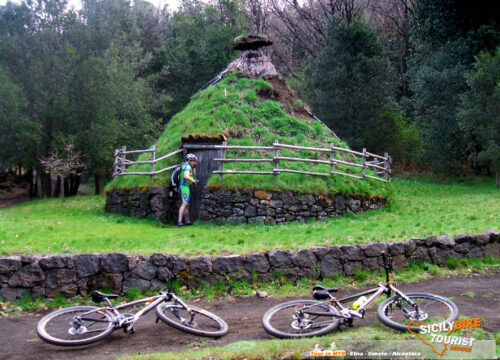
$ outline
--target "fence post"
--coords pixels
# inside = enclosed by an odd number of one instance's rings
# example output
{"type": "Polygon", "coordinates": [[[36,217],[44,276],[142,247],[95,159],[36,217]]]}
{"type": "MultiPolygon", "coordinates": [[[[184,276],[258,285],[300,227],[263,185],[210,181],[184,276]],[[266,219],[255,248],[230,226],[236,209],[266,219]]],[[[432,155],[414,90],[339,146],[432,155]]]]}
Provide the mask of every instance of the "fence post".
{"type": "MultiPolygon", "coordinates": [[[[224,161],[220,161],[219,168],[220,171],[224,171],[224,161]]],[[[222,149],[222,159],[225,159],[226,152],[226,148],[222,149]]],[[[221,172],[219,175],[219,181],[222,181],[223,175],[221,172]]],[[[224,148],[227,144],[227,142],[223,142],[222,145],[224,148]]]]}
{"type": "Polygon", "coordinates": [[[390,181],[390,157],[388,153],[386,153],[384,154],[385,160],[384,159],[385,176],[387,181],[390,181]]]}
{"type": "Polygon", "coordinates": [[[151,173],[150,177],[150,181],[153,182],[154,178],[155,164],[155,158],[156,146],[154,145],[152,145],[151,151],[152,149],[151,156],[150,173],[151,173]]]}
{"type": "Polygon", "coordinates": [[[118,171],[118,158],[119,150],[117,149],[115,149],[114,153],[113,170],[113,179],[116,179],[118,171]]]}
{"type": "Polygon", "coordinates": [[[125,155],[126,150],[126,146],[122,146],[121,153],[121,161],[120,170],[120,174],[124,174],[126,171],[126,163],[125,165],[126,157],[126,153],[125,155]]]}
{"type": "Polygon", "coordinates": [[[363,164],[362,171],[362,177],[365,178],[366,164],[366,148],[363,148],[363,153],[362,166],[363,164]]]}
{"type": "Polygon", "coordinates": [[[274,167],[273,171],[274,175],[278,175],[280,173],[278,172],[279,166],[279,159],[277,159],[279,156],[279,147],[276,145],[280,144],[278,140],[275,140],[273,145],[274,149],[274,167]]]}
{"type": "Polygon", "coordinates": [[[334,165],[336,165],[335,158],[335,156],[334,143],[330,143],[330,175],[333,175],[334,173],[334,165]]]}

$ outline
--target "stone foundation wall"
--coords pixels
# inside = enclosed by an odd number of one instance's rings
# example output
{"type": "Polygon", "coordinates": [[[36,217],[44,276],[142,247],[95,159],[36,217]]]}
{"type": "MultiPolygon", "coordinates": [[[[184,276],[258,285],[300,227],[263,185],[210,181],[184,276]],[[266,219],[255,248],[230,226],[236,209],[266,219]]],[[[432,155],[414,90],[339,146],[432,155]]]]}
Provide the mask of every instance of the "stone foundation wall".
{"type": "Polygon", "coordinates": [[[158,186],[142,188],[139,187],[130,189],[114,189],[106,194],[106,200],[105,211],[140,218],[144,218],[148,217],[166,223],[173,222],[177,219],[177,215],[180,203],[177,193],[170,192],[167,188],[158,186]]]}
{"type": "Polygon", "coordinates": [[[273,192],[254,190],[247,191],[220,189],[212,191],[204,188],[202,196],[202,203],[200,209],[200,218],[204,221],[226,221],[234,223],[249,223],[254,222],[267,223],[282,223],[288,221],[303,221],[311,219],[324,220],[328,217],[338,216],[347,212],[355,213],[366,210],[379,208],[385,206],[385,200],[378,197],[349,197],[341,194],[323,195],[298,194],[291,191],[273,192]]]}
{"type": "Polygon", "coordinates": [[[305,277],[321,280],[339,273],[350,277],[358,269],[368,271],[378,271],[382,266],[381,252],[384,251],[393,257],[394,269],[403,269],[415,261],[424,261],[444,265],[449,257],[460,257],[481,258],[485,256],[500,257],[500,232],[492,229],[483,234],[475,235],[461,235],[454,238],[447,235],[410,240],[399,243],[372,243],[359,245],[319,246],[292,251],[286,250],[273,250],[263,253],[257,252],[246,255],[233,255],[218,257],[203,255],[189,258],[182,255],[156,254],[149,256],[140,256],[115,253],[107,254],[62,254],[38,257],[34,256],[12,256],[0,258],[0,298],[9,300],[21,298],[25,293],[35,297],[53,297],[57,294],[62,294],[67,296],[86,295],[92,290],[106,288],[113,292],[122,294],[133,288],[156,290],[164,288],[174,272],[181,283],[190,287],[231,280],[270,281],[279,277],[285,277],[292,281],[305,277]]]}
{"type": "MultiPolygon", "coordinates": [[[[287,221],[305,221],[311,219],[321,220],[348,212],[355,213],[366,210],[379,208],[385,205],[385,200],[378,197],[349,197],[341,194],[323,195],[298,194],[291,191],[277,192],[270,192],[255,190],[248,191],[220,189],[212,191],[204,187],[200,208],[199,218],[204,222],[223,221],[242,224],[255,222],[266,223],[281,223],[287,221]]],[[[129,190],[115,189],[107,194],[106,211],[141,218],[149,217],[166,223],[175,221],[180,203],[176,193],[169,193],[166,188],[156,186],[145,188],[134,188],[129,190]]]]}

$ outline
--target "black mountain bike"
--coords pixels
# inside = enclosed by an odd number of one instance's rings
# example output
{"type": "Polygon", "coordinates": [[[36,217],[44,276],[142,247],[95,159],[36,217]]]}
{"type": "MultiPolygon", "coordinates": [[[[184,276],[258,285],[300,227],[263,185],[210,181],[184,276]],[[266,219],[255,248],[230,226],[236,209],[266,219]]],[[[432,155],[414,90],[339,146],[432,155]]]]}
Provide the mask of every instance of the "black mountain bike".
{"type": "Polygon", "coordinates": [[[225,321],[219,317],[203,309],[186,304],[170,290],[162,291],[159,295],[134,301],[117,306],[113,305],[110,300],[120,296],[113,294],[106,294],[96,291],[92,291],[92,300],[97,303],[104,301],[109,305],[104,307],[86,306],[77,306],[67,308],[50,313],[42,318],[37,325],[37,333],[42,340],[51,344],[63,346],[75,346],[86,345],[100,340],[111,334],[114,330],[122,328],[127,333],[135,333],[134,324],[142,316],[154,308],[157,316],[156,323],[160,320],[180,330],[197,335],[212,337],[221,337],[227,333],[228,327],[225,321]],[[134,313],[129,312],[138,308],[142,308],[134,313]]]}
{"type": "Polygon", "coordinates": [[[437,295],[422,293],[412,293],[406,294],[396,288],[395,283],[390,280],[392,261],[382,253],[383,264],[386,274],[386,282],[378,284],[378,287],[350,296],[338,299],[331,293],[338,292],[338,288],[327,288],[317,285],[313,287],[312,293],[315,300],[299,300],[287,302],[277,305],[270,309],[264,314],[262,322],[264,328],[269,334],[281,338],[292,338],[309,337],[323,335],[335,330],[341,325],[352,326],[354,318],[364,318],[367,307],[384,293],[388,298],[378,306],[378,319],[387,326],[397,330],[419,332],[422,325],[439,324],[445,322],[451,322],[457,319],[459,314],[457,306],[450,300],[437,295]],[[345,304],[357,299],[349,308],[345,304]]]}

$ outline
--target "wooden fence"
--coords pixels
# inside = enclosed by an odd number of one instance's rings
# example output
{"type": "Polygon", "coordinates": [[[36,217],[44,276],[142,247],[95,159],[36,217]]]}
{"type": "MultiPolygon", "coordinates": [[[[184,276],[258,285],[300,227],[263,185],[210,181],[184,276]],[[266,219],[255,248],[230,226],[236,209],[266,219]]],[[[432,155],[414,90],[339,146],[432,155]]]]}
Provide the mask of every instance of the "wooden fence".
{"type": "Polygon", "coordinates": [[[213,172],[221,178],[225,174],[254,174],[277,175],[281,173],[293,173],[324,177],[336,175],[345,176],[360,179],[367,178],[387,182],[391,181],[391,157],[386,153],[382,156],[370,153],[363,149],[363,153],[335,146],[331,143],[329,148],[308,147],[284,144],[277,141],[271,146],[241,146],[224,144],[220,145],[194,145],[186,144],[180,149],[156,159],[156,149],[154,145],[151,149],[128,151],[123,146],[121,150],[115,150],[114,159],[114,176],[135,175],[149,175],[152,182],[155,175],[175,168],[178,164],[166,168],[155,170],[155,163],[182,152],[186,153],[190,148],[203,149],[222,149],[222,157],[213,159],[220,164],[219,169],[213,172]],[[329,172],[314,172],[297,170],[280,167],[281,161],[305,162],[305,163],[329,165],[329,172]],[[273,171],[231,170],[225,170],[225,164],[233,162],[260,163],[273,163],[273,171]],[[327,160],[281,156],[282,149],[303,150],[319,153],[329,153],[329,159],[327,160]],[[273,155],[268,158],[226,158],[226,150],[267,151],[273,155]],[[141,161],[131,161],[126,159],[127,154],[147,153],[151,152],[151,160],[141,161]],[[127,172],[127,166],[135,164],[150,164],[150,172],[127,172]],[[361,163],[352,162],[336,158],[337,153],[350,154],[353,158],[360,157],[361,163]],[[338,171],[338,164],[353,168],[361,169],[360,175],[338,171]],[[370,169],[379,176],[366,175],[366,169],[370,169]]]}

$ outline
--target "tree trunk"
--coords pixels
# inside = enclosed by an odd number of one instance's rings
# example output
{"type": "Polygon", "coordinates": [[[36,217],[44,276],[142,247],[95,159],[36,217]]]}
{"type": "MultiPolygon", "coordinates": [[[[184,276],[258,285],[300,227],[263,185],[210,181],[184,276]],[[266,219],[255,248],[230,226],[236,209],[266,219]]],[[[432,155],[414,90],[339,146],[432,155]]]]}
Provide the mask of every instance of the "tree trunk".
{"type": "Polygon", "coordinates": [[[95,180],[95,195],[99,195],[101,192],[100,180],[101,176],[99,170],[95,170],[94,178],[95,180]]]}
{"type": "Polygon", "coordinates": [[[80,175],[70,175],[70,191],[69,195],[72,196],[76,196],[78,193],[78,191],[81,179],[80,175]]]}
{"type": "MultiPolygon", "coordinates": [[[[53,195],[54,197],[58,197],[61,196],[61,176],[58,175],[57,178],[54,190],[54,194],[53,195]]],[[[62,198],[64,195],[63,193],[62,198]]]]}
{"type": "Polygon", "coordinates": [[[63,178],[62,176],[58,176],[58,178],[57,182],[59,183],[59,187],[60,197],[63,199],[65,199],[65,194],[64,183],[63,178]]]}
{"type": "Polygon", "coordinates": [[[70,186],[69,177],[65,177],[63,181],[63,187],[65,194],[69,195],[70,193],[70,186]]]}
{"type": "Polygon", "coordinates": [[[33,168],[29,168],[27,173],[27,177],[29,185],[29,197],[30,199],[35,197],[35,188],[33,172],[34,171],[33,168]]]}
{"type": "Polygon", "coordinates": [[[52,184],[51,177],[50,173],[46,173],[46,172],[42,170],[42,175],[41,173],[42,179],[42,184],[43,196],[46,197],[52,197],[52,184]]]}
{"type": "Polygon", "coordinates": [[[42,172],[41,168],[36,168],[36,197],[38,198],[42,198],[43,194],[42,187],[42,172]]]}

